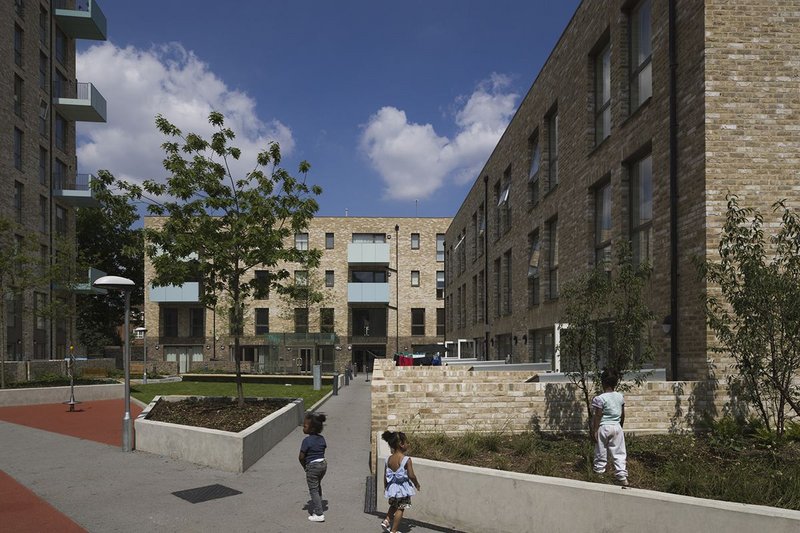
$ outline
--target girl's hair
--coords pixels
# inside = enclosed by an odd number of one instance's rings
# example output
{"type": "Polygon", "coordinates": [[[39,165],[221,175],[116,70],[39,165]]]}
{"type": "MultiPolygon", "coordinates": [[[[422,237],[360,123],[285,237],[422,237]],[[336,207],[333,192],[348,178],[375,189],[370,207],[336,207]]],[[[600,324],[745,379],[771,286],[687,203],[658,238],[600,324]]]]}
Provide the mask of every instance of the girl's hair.
{"type": "Polygon", "coordinates": [[[618,385],[619,379],[619,375],[615,370],[606,368],[602,371],[601,378],[601,383],[603,387],[614,388],[618,385]]]}
{"type": "Polygon", "coordinates": [[[407,441],[405,433],[401,432],[384,431],[381,437],[385,441],[386,441],[392,450],[396,450],[400,444],[404,443],[407,441]]]}
{"type": "Polygon", "coordinates": [[[317,434],[323,432],[324,423],[326,420],[326,416],[324,413],[312,412],[307,412],[304,419],[310,421],[309,427],[310,433],[317,434]]]}

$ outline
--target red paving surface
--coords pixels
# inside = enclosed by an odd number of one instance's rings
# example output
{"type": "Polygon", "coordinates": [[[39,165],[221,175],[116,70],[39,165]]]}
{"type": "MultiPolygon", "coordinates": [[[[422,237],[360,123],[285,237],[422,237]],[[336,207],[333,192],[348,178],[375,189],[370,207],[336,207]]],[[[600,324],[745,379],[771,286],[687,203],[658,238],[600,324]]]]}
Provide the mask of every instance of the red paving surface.
{"type": "MultiPolygon", "coordinates": [[[[124,401],[121,399],[83,402],[75,405],[75,412],[69,412],[69,406],[62,404],[46,404],[27,406],[0,407],[0,420],[52,432],[120,447],[122,440],[122,419],[124,412],[124,401]]],[[[18,533],[53,531],[68,533],[86,531],[74,522],[3,471],[0,472],[0,530],[18,533]]],[[[130,416],[134,419],[141,413],[142,409],[132,402],[130,416]]]]}

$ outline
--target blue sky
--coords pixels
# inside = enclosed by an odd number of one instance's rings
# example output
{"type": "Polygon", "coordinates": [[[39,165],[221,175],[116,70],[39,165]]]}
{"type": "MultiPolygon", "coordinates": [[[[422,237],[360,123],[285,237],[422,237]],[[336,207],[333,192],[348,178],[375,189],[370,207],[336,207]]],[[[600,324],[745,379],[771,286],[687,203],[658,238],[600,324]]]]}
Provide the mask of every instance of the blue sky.
{"type": "Polygon", "coordinates": [[[323,186],[319,216],[453,216],[575,10],[580,0],[419,0],[268,1],[98,0],[108,19],[108,42],[78,41],[77,79],[94,83],[108,101],[108,123],[78,125],[78,162],[81,172],[108,169],[117,176],[136,182],[148,178],[163,179],[161,137],[154,127],[154,116],[160,112],[185,132],[209,133],[206,118],[211,109],[223,112],[244,154],[237,172],[244,172],[253,165],[255,153],[270,140],[280,141],[284,158],[283,165],[293,173],[302,159],[312,163],[309,182],[323,186]]]}

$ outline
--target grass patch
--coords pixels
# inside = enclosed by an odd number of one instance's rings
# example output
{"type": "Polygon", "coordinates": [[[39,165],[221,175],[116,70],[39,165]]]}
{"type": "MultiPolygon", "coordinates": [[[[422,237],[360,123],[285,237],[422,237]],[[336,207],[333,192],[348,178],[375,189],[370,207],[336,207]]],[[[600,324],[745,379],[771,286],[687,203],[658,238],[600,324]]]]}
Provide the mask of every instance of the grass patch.
{"type": "MultiPolygon", "coordinates": [[[[626,435],[629,478],[634,487],[703,498],[800,510],[800,439],[786,438],[781,441],[763,439],[763,435],[743,436],[741,432],[732,440],[729,431],[722,439],[715,435],[626,435]]],[[[442,434],[412,434],[411,439],[412,455],[433,460],[532,474],[611,484],[613,480],[612,471],[601,477],[592,471],[593,445],[584,435],[554,435],[531,432],[516,435],[472,432],[457,436],[446,436],[442,434]]]]}
{"type": "MultiPolygon", "coordinates": [[[[218,396],[227,397],[236,397],[236,382],[170,382],[168,383],[136,384],[131,387],[132,396],[144,403],[149,404],[155,396],[162,395],[218,396]]],[[[306,410],[313,405],[332,390],[331,386],[323,386],[317,391],[313,390],[313,385],[304,385],[292,384],[288,386],[272,384],[243,383],[243,389],[245,397],[296,398],[303,398],[306,410]]]]}

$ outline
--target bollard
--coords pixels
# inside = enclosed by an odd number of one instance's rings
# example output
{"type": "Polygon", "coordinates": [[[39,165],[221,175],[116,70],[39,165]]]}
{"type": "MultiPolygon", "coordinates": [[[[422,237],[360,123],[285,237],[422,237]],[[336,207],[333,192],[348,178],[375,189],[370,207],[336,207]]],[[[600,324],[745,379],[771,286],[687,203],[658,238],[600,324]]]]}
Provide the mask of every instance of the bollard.
{"type": "Polygon", "coordinates": [[[333,395],[338,395],[339,387],[339,375],[338,373],[334,373],[333,378],[333,386],[332,391],[333,389],[333,395]]]}
{"type": "Polygon", "coordinates": [[[349,386],[350,378],[350,371],[349,369],[345,369],[345,380],[344,382],[345,386],[349,386]]]}
{"type": "Polygon", "coordinates": [[[321,365],[314,365],[312,369],[313,381],[313,390],[321,390],[321,365]]]}

